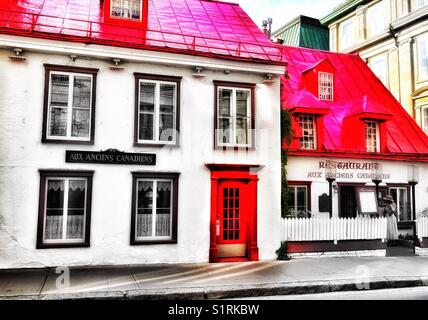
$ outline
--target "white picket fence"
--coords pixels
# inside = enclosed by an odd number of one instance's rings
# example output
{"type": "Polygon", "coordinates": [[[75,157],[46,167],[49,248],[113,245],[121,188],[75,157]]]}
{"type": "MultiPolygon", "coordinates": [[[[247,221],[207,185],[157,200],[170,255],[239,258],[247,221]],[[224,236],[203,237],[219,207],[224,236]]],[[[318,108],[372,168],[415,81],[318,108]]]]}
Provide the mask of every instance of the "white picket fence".
{"type": "Polygon", "coordinates": [[[359,217],[355,218],[288,218],[282,219],[282,241],[328,241],[351,240],[364,240],[381,239],[383,242],[387,237],[387,219],[383,217],[376,218],[364,217],[359,217]]]}
{"type": "Polygon", "coordinates": [[[420,217],[420,218],[416,220],[416,223],[417,235],[420,239],[428,237],[428,217],[420,217]]]}

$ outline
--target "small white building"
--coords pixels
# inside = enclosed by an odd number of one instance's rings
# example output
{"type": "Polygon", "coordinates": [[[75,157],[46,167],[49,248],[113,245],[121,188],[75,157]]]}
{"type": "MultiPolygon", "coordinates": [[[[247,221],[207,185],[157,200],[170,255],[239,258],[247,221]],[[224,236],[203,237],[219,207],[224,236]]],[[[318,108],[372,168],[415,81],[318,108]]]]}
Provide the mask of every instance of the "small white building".
{"type": "Polygon", "coordinates": [[[40,267],[62,265],[94,265],[203,262],[273,259],[280,242],[280,120],[280,82],[277,76],[285,74],[281,50],[271,43],[237,4],[205,0],[184,0],[82,1],[65,8],[53,0],[38,1],[7,1],[0,4],[0,29],[0,268],[40,267]]]}

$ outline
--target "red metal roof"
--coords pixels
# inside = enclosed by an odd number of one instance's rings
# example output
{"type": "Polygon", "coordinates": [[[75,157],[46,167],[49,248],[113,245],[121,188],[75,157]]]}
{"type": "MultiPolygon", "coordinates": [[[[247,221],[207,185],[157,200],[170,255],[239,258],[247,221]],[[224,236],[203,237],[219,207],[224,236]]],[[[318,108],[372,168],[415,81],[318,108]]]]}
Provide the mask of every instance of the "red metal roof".
{"type": "Polygon", "coordinates": [[[103,0],[0,0],[0,33],[12,34],[50,39],[128,47],[181,53],[284,65],[281,47],[271,43],[263,33],[238,4],[222,2],[211,0],[148,0],[147,27],[132,25],[104,22],[103,0]]]}
{"type": "Polygon", "coordinates": [[[407,159],[428,162],[428,137],[420,128],[407,112],[358,55],[342,54],[302,48],[284,46],[284,57],[288,64],[288,70],[289,76],[282,79],[282,105],[284,109],[290,109],[296,108],[293,97],[299,95],[299,105],[306,103],[307,108],[318,108],[326,106],[331,110],[323,118],[324,126],[323,130],[324,140],[323,150],[311,152],[296,149],[286,146],[291,154],[318,156],[342,156],[354,158],[383,158],[387,160],[402,159],[407,159]],[[359,114],[374,114],[385,121],[387,135],[386,144],[387,153],[379,154],[367,153],[347,148],[347,140],[351,140],[365,132],[356,132],[344,127],[344,119],[359,114]],[[305,90],[303,81],[304,73],[326,59],[334,66],[334,101],[320,101],[312,97],[305,100],[306,95],[300,94],[301,90],[305,90]],[[344,132],[351,132],[355,135],[344,135],[344,132]]]}

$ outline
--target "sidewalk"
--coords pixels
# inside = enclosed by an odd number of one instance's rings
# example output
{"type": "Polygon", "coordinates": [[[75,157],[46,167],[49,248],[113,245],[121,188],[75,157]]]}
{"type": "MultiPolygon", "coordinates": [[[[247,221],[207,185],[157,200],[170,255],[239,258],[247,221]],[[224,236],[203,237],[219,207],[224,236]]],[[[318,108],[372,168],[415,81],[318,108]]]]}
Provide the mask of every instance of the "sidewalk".
{"type": "Polygon", "coordinates": [[[422,286],[428,286],[428,257],[415,256],[411,257],[356,257],[297,259],[289,261],[274,261],[246,263],[205,264],[153,265],[132,265],[109,267],[70,267],[70,284],[69,288],[56,285],[59,274],[54,273],[56,268],[23,270],[0,270],[0,299],[203,299],[300,294],[355,290],[422,286]]]}

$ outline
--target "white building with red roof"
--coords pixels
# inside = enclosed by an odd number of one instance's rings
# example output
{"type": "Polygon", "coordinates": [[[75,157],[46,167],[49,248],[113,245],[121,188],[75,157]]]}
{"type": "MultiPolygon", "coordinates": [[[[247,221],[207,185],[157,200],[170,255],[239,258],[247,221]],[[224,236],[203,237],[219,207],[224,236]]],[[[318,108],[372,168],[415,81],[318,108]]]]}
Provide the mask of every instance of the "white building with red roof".
{"type": "Polygon", "coordinates": [[[285,66],[281,47],[271,43],[237,4],[205,0],[7,0],[0,3],[0,147],[0,268],[9,268],[72,265],[228,261],[273,259],[280,239],[280,184],[280,82],[278,76],[284,74],[285,66]]]}
{"type": "Polygon", "coordinates": [[[289,241],[289,252],[307,252],[385,249],[388,232],[379,209],[385,196],[390,195],[396,204],[399,233],[404,237],[414,237],[414,221],[417,221],[417,244],[423,247],[428,245],[427,215],[428,211],[428,137],[358,55],[334,53],[295,47],[284,47],[284,59],[288,61],[287,76],[282,79],[282,108],[291,114],[292,141],[283,141],[283,148],[288,154],[287,172],[289,189],[287,218],[283,222],[283,241],[289,241]]]}

